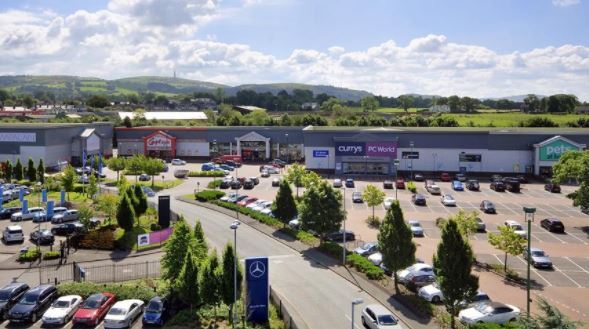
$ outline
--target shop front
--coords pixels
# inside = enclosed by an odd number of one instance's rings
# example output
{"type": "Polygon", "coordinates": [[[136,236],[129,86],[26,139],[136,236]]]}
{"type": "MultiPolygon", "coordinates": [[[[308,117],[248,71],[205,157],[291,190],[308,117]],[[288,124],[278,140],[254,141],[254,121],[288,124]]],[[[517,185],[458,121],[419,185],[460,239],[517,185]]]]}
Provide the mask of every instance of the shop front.
{"type": "Polygon", "coordinates": [[[170,135],[162,131],[157,131],[143,138],[144,146],[144,154],[148,156],[162,159],[169,160],[176,157],[176,137],[170,135]]]}
{"type": "Polygon", "coordinates": [[[397,141],[368,141],[364,142],[360,141],[342,140],[335,140],[335,170],[336,174],[358,175],[391,175],[395,173],[395,168],[392,161],[397,158],[397,141]]]}
{"type": "Polygon", "coordinates": [[[577,143],[567,138],[560,136],[555,136],[538,144],[534,144],[535,154],[535,159],[534,174],[544,177],[552,177],[552,167],[566,151],[574,151],[586,149],[586,145],[577,143]]]}
{"type": "Polygon", "coordinates": [[[264,136],[254,131],[240,137],[235,138],[236,142],[237,152],[238,155],[241,155],[243,161],[254,162],[259,162],[264,161],[270,158],[270,138],[264,136]]]}

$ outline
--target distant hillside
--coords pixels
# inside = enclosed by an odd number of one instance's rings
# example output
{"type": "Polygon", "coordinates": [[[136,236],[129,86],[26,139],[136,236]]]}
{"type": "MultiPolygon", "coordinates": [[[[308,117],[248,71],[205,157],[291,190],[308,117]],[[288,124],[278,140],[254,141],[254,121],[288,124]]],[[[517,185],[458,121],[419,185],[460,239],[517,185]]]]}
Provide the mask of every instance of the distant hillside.
{"type": "MultiPolygon", "coordinates": [[[[523,102],[524,100],[528,95],[527,94],[525,95],[517,95],[501,97],[493,98],[482,98],[481,100],[489,99],[490,100],[499,100],[503,99],[515,102],[523,102]]],[[[548,96],[542,95],[535,95],[540,99],[541,99],[548,96]]]]}
{"type": "Polygon", "coordinates": [[[311,90],[315,95],[325,93],[343,99],[356,101],[371,94],[365,91],[321,85],[313,85],[289,83],[265,84],[249,84],[233,87],[215,83],[178,78],[153,76],[133,77],[111,80],[88,77],[66,76],[0,76],[0,88],[15,93],[34,93],[38,91],[48,91],[59,97],[68,98],[96,94],[119,95],[132,93],[151,92],[170,95],[184,94],[196,92],[212,92],[218,88],[224,88],[227,95],[234,96],[239,90],[248,89],[258,92],[269,92],[276,94],[282,90],[292,93],[293,89],[300,89],[311,90]]]}

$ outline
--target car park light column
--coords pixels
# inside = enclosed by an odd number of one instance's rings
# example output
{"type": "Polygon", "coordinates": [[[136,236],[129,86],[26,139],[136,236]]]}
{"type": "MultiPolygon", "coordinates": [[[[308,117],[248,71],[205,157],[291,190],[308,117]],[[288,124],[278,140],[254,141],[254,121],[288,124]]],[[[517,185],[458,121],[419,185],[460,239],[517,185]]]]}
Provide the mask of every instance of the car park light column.
{"type": "Polygon", "coordinates": [[[410,169],[411,181],[413,178],[413,156],[414,142],[412,141],[410,141],[411,152],[410,165],[411,168],[410,169]]]}
{"type": "Polygon", "coordinates": [[[286,150],[287,148],[286,157],[286,162],[288,165],[289,161],[289,155],[290,149],[288,139],[289,136],[288,133],[285,133],[286,141],[286,150]]]}
{"type": "Polygon", "coordinates": [[[527,221],[527,275],[526,298],[527,296],[526,303],[527,317],[530,318],[530,301],[531,303],[530,294],[530,271],[531,253],[530,248],[531,250],[531,224],[534,220],[534,214],[537,208],[527,207],[523,207],[525,221],[527,221]]]}
{"type": "Polygon", "coordinates": [[[237,219],[231,224],[230,228],[234,231],[234,288],[234,302],[232,310],[232,327],[236,329],[236,322],[237,318],[236,314],[237,314],[236,310],[237,304],[236,306],[237,300],[237,268],[238,264],[237,253],[237,240],[236,236],[238,227],[239,227],[240,223],[237,219]]]}
{"type": "Polygon", "coordinates": [[[357,298],[352,301],[351,324],[351,329],[354,329],[354,320],[355,310],[355,306],[363,303],[363,299],[361,298],[357,298]]]}
{"type": "Polygon", "coordinates": [[[395,200],[398,200],[398,190],[396,184],[397,179],[398,177],[398,173],[399,161],[398,159],[394,159],[393,164],[394,164],[395,172],[395,180],[393,184],[394,184],[395,192],[395,200]]]}

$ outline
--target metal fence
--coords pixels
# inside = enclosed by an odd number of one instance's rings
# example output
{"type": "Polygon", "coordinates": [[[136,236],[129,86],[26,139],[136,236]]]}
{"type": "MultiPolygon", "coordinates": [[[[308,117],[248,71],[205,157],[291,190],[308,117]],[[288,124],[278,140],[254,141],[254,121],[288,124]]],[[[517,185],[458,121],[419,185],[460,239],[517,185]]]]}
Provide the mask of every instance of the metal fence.
{"type": "Polygon", "coordinates": [[[41,280],[44,282],[58,283],[72,281],[84,281],[96,283],[101,283],[120,282],[145,278],[156,278],[160,276],[160,261],[146,261],[144,262],[117,264],[118,263],[111,264],[84,266],[84,264],[79,264],[73,263],[57,266],[43,267],[41,270],[41,280]]]}

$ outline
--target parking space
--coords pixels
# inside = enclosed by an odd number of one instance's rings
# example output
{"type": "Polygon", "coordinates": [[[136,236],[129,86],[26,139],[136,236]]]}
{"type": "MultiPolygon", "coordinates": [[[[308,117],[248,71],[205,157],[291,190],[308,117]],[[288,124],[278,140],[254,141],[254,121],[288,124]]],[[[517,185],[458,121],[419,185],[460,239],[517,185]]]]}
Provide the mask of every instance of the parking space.
{"type": "MultiPolygon", "coordinates": [[[[12,323],[6,320],[7,321],[0,322],[0,329],[13,329],[17,328],[20,329],[27,329],[29,328],[34,329],[47,328],[47,326],[43,326],[41,319],[34,323],[12,323]]],[[[65,329],[73,329],[71,328],[78,329],[106,329],[102,322],[96,327],[86,326],[82,326],[76,325],[75,327],[71,321],[66,324],[56,328],[65,329]]],[[[128,329],[136,329],[143,328],[141,317],[138,317],[128,329]]]]}

